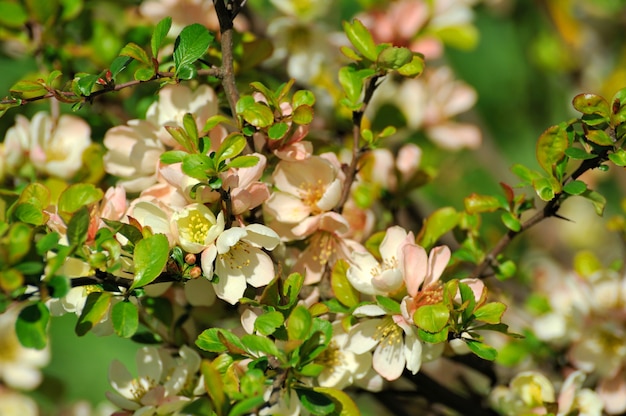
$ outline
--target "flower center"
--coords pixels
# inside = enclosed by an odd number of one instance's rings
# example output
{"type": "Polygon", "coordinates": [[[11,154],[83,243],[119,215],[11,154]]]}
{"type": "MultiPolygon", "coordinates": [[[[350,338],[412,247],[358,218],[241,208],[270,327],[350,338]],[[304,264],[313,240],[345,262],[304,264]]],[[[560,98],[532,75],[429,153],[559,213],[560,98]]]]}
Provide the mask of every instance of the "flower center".
{"type": "Polygon", "coordinates": [[[137,379],[132,379],[131,384],[130,392],[136,401],[140,402],[144,395],[145,395],[153,388],[158,384],[155,380],[148,378],[141,378],[137,379]]]}
{"type": "Polygon", "coordinates": [[[323,265],[327,264],[330,257],[333,253],[333,240],[330,232],[318,232],[312,237],[311,246],[315,253],[312,257],[314,261],[318,262],[319,264],[323,265]]]}
{"type": "Polygon", "coordinates": [[[389,345],[391,345],[403,342],[403,336],[402,338],[403,331],[401,327],[395,323],[391,316],[387,316],[380,321],[382,322],[378,325],[374,334],[374,338],[381,343],[385,343],[385,342],[389,345]]]}
{"type": "Polygon", "coordinates": [[[250,253],[249,244],[243,241],[239,241],[239,242],[230,248],[229,251],[221,255],[222,260],[227,263],[231,269],[241,269],[249,266],[251,262],[250,257],[251,257],[250,253]]]}
{"type": "Polygon", "coordinates": [[[440,303],[443,301],[443,288],[442,283],[438,281],[429,285],[418,292],[414,299],[414,304],[416,308],[426,305],[432,305],[440,303]]]}
{"type": "Polygon", "coordinates": [[[191,211],[188,216],[184,220],[180,232],[185,239],[191,242],[199,244],[204,244],[209,230],[213,224],[205,217],[200,213],[196,211],[191,211]]]}
{"type": "Polygon", "coordinates": [[[370,270],[372,278],[376,277],[380,275],[385,271],[394,269],[398,267],[398,261],[396,257],[392,256],[391,258],[386,258],[381,261],[383,262],[370,270]]]}
{"type": "Polygon", "coordinates": [[[326,350],[319,355],[315,360],[316,363],[323,365],[327,367],[332,370],[335,367],[341,365],[344,360],[343,353],[336,344],[335,340],[331,340],[326,350]]]}
{"type": "Polygon", "coordinates": [[[313,215],[316,215],[322,212],[318,206],[317,207],[317,203],[323,196],[325,191],[325,187],[322,181],[318,179],[317,182],[313,183],[307,182],[300,185],[300,197],[304,204],[310,208],[313,215]]]}

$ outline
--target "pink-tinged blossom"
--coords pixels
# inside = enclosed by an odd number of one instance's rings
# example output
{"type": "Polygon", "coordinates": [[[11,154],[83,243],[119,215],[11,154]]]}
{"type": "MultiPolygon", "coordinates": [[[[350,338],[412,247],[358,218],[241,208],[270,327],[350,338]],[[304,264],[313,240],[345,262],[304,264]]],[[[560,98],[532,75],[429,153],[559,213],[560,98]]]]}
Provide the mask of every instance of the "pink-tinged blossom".
{"type": "MultiPolygon", "coordinates": [[[[334,208],[340,200],[343,186],[344,176],[340,168],[338,160],[332,155],[328,154],[323,156],[314,156],[299,162],[281,161],[277,164],[272,176],[276,189],[265,203],[266,212],[273,219],[281,223],[290,224],[294,228],[306,221],[316,221],[307,217],[317,216],[334,208]]],[[[306,222],[297,236],[301,238],[306,237],[307,233],[313,230],[306,222]]]]}
{"type": "Polygon", "coordinates": [[[439,280],[449,261],[451,256],[450,249],[446,246],[434,247],[428,255],[424,248],[415,244],[408,244],[403,247],[404,261],[404,279],[407,291],[407,296],[403,299],[402,304],[403,314],[407,320],[412,321],[414,312],[421,306],[438,303],[443,300],[442,287],[439,280]]]}
{"type": "Polygon", "coordinates": [[[273,250],[280,242],[279,236],[270,228],[260,224],[251,224],[244,227],[233,227],[222,232],[213,245],[207,248],[201,256],[201,263],[204,276],[211,280],[217,275],[217,280],[212,281],[216,296],[232,304],[236,304],[243,295],[248,284],[256,288],[269,284],[275,276],[274,266],[272,260],[262,249],[273,250]]]}
{"type": "MultiPolygon", "coordinates": [[[[310,224],[314,226],[314,231],[310,236],[306,248],[300,253],[292,271],[301,273],[305,279],[304,283],[308,285],[318,283],[321,279],[325,271],[333,267],[337,260],[342,259],[348,261],[352,252],[366,252],[365,248],[356,242],[342,237],[349,229],[349,225],[343,216],[334,212],[328,212],[315,217],[309,217],[309,219],[315,218],[319,220],[314,224],[310,224]]],[[[302,225],[307,225],[304,221],[302,225]]]]}
{"type": "Polygon", "coordinates": [[[121,178],[120,184],[129,192],[139,192],[151,186],[157,182],[157,171],[160,161],[160,155],[166,150],[158,137],[158,128],[150,122],[142,120],[129,120],[126,125],[113,127],[106,132],[104,139],[104,144],[107,149],[104,159],[105,170],[110,174],[121,178]]]}
{"type": "Polygon", "coordinates": [[[232,203],[232,213],[235,215],[240,215],[260,205],[269,198],[270,194],[269,189],[267,184],[259,181],[266,167],[266,157],[258,153],[253,153],[252,156],[256,156],[258,160],[257,164],[251,167],[237,168],[230,169],[221,175],[223,182],[222,188],[230,191],[230,196],[232,203]]]}
{"type": "Polygon", "coordinates": [[[47,113],[37,112],[30,121],[22,115],[16,115],[16,124],[8,129],[4,141],[4,163],[6,172],[12,174],[19,174],[19,170],[25,163],[30,162],[36,171],[47,175],[54,176],[64,179],[71,179],[83,165],[82,154],[91,144],[91,130],[88,124],[81,118],[71,115],[62,115],[55,121],[47,113]]]}
{"type": "Polygon", "coordinates": [[[408,79],[398,82],[390,79],[384,81],[374,97],[368,108],[367,114],[371,116],[384,103],[392,103],[401,111],[406,119],[407,127],[416,130],[423,129],[428,137],[436,144],[443,148],[454,150],[462,148],[476,148],[481,144],[482,138],[479,128],[473,124],[456,122],[452,118],[471,109],[477,100],[477,94],[473,88],[461,81],[455,79],[451,69],[447,67],[440,67],[433,70],[427,71],[418,79],[408,79]]]}

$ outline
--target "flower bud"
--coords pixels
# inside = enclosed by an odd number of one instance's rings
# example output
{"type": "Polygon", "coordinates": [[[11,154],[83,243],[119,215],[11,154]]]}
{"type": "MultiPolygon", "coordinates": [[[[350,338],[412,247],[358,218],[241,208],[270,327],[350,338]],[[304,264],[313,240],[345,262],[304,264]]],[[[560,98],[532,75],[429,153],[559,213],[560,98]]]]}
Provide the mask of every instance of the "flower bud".
{"type": "Polygon", "coordinates": [[[194,265],[196,262],[196,255],[192,253],[187,253],[184,259],[186,264],[190,265],[194,265]]]}
{"type": "Polygon", "coordinates": [[[199,278],[202,274],[202,271],[200,267],[196,266],[193,266],[189,271],[189,276],[191,279],[195,279],[199,278]]]}

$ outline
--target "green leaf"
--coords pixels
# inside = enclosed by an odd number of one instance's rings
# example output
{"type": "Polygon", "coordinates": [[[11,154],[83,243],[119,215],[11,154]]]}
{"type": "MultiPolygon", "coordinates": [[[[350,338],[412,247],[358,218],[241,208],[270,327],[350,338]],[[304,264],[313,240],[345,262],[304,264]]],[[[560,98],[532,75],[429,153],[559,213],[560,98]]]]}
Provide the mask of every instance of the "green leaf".
{"type": "Polygon", "coordinates": [[[189,176],[201,180],[206,180],[208,177],[208,175],[214,173],[215,170],[215,166],[212,160],[207,156],[203,154],[190,154],[183,160],[181,168],[183,172],[189,176]]]}
{"type": "Polygon", "coordinates": [[[612,138],[603,130],[589,130],[586,135],[587,140],[593,143],[597,144],[601,146],[613,146],[614,142],[612,138]]]}
{"type": "Polygon", "coordinates": [[[77,94],[87,97],[90,95],[96,83],[100,77],[97,75],[81,73],[76,75],[74,79],[73,84],[75,88],[77,94]]]}
{"type": "Polygon", "coordinates": [[[53,250],[59,245],[58,240],[59,242],[59,234],[55,232],[50,233],[46,234],[37,241],[36,246],[37,254],[42,256],[48,252],[48,251],[53,250]]]}
{"type": "MultiPolygon", "coordinates": [[[[14,290],[18,289],[24,285],[24,278],[23,273],[16,268],[12,268],[10,269],[0,270],[0,289],[6,292],[10,292],[14,290]]],[[[0,310],[4,310],[4,305],[0,304],[0,310]]]]}
{"type": "Polygon", "coordinates": [[[425,331],[432,333],[437,333],[443,330],[447,324],[450,316],[450,311],[444,304],[434,304],[432,305],[425,305],[418,308],[415,312],[413,318],[414,321],[417,326],[425,331]]]}
{"type": "Polygon", "coordinates": [[[301,404],[305,409],[315,415],[325,415],[329,414],[335,410],[335,403],[326,395],[320,392],[310,389],[297,388],[295,389],[301,404]]]}
{"type": "Polygon", "coordinates": [[[626,150],[620,148],[616,151],[615,152],[608,155],[609,158],[615,165],[623,167],[626,166],[626,150]]]}
{"type": "Polygon", "coordinates": [[[124,56],[117,56],[113,61],[110,66],[109,70],[111,71],[111,76],[115,81],[116,76],[120,73],[132,62],[132,58],[124,56]]]}
{"type": "Polygon", "coordinates": [[[70,186],[63,191],[59,197],[58,208],[61,213],[66,213],[71,214],[77,211],[84,206],[88,206],[101,200],[104,194],[103,191],[92,184],[82,183],[77,183],[70,186]]]}
{"type": "Polygon", "coordinates": [[[217,126],[218,125],[223,123],[228,124],[232,124],[232,120],[225,116],[221,115],[214,115],[207,120],[202,130],[203,133],[207,133],[217,126]]]}
{"type": "Polygon", "coordinates": [[[521,229],[521,224],[519,218],[512,213],[507,211],[508,212],[504,212],[501,216],[501,220],[506,227],[511,230],[515,232],[519,232],[521,229]]]}
{"type": "Polygon", "coordinates": [[[294,110],[292,115],[292,119],[294,123],[301,125],[307,125],[311,123],[313,119],[314,111],[313,113],[313,108],[307,105],[301,105],[294,110]]]}
{"type": "Polygon", "coordinates": [[[177,78],[184,80],[188,80],[192,79],[196,76],[197,72],[196,68],[191,64],[182,64],[176,68],[176,74],[177,78]]]}
{"type": "Polygon", "coordinates": [[[180,70],[192,64],[204,55],[215,37],[207,30],[206,26],[195,23],[185,27],[180,33],[175,42],[173,55],[177,76],[180,75],[180,70]]]}
{"type": "Polygon", "coordinates": [[[250,334],[246,334],[241,338],[241,342],[252,355],[257,356],[263,356],[265,355],[278,357],[282,357],[282,352],[278,348],[273,341],[268,338],[263,336],[250,334]]]}
{"type": "Polygon", "coordinates": [[[137,69],[134,74],[134,79],[140,81],[148,81],[152,79],[156,75],[156,71],[154,67],[152,66],[145,66],[137,69]]]}
{"type": "Polygon", "coordinates": [[[129,290],[147,285],[159,276],[163,270],[167,262],[169,255],[169,243],[167,237],[163,234],[154,234],[154,235],[144,238],[137,243],[134,250],[133,257],[135,268],[135,274],[133,282],[129,290]]]}
{"type": "Polygon", "coordinates": [[[45,86],[42,82],[25,80],[20,80],[11,87],[10,90],[11,94],[20,98],[25,99],[30,99],[41,96],[47,94],[48,91],[45,86]]]}
{"type": "Polygon", "coordinates": [[[129,338],[135,334],[139,325],[139,318],[138,309],[136,305],[128,301],[122,301],[124,302],[119,302],[114,305],[111,311],[111,317],[115,333],[122,338],[129,338]]]}
{"type": "Polygon", "coordinates": [[[273,334],[276,329],[280,327],[284,323],[284,319],[283,315],[279,312],[275,311],[271,311],[262,314],[257,317],[254,323],[254,327],[256,331],[263,335],[269,335],[273,334]]]}
{"type": "Polygon", "coordinates": [[[593,205],[597,215],[602,216],[606,205],[606,198],[602,195],[595,191],[588,189],[580,195],[590,201],[593,205]]]}
{"type": "Polygon", "coordinates": [[[345,93],[347,98],[351,104],[355,105],[359,103],[364,84],[364,80],[376,73],[373,69],[360,69],[360,70],[353,66],[344,66],[339,71],[339,81],[345,93]]]}
{"type": "Polygon", "coordinates": [[[265,398],[261,395],[250,397],[245,399],[237,401],[232,407],[228,413],[228,416],[239,416],[253,414],[255,409],[259,408],[262,404],[266,402],[265,398]]]}
{"type": "Polygon", "coordinates": [[[285,306],[289,308],[297,302],[299,293],[303,285],[304,281],[304,277],[299,273],[291,273],[287,278],[283,284],[282,294],[288,301],[285,306]]]}
{"type": "Polygon", "coordinates": [[[221,162],[234,157],[240,154],[245,148],[247,143],[245,137],[239,133],[233,133],[226,137],[220,146],[216,154],[217,165],[221,162]]]}
{"type": "Polygon", "coordinates": [[[537,193],[540,198],[544,201],[549,201],[554,198],[556,193],[550,181],[546,178],[540,177],[542,178],[537,179],[532,182],[533,187],[537,193]]]}
{"type": "Polygon", "coordinates": [[[313,390],[320,393],[324,394],[329,397],[334,401],[336,406],[333,415],[346,416],[356,416],[361,414],[356,404],[349,395],[342,391],[338,389],[331,388],[325,387],[314,387],[313,390]]]}
{"type": "Polygon", "coordinates": [[[359,53],[371,61],[376,61],[377,57],[377,48],[372,36],[360,20],[355,19],[350,23],[343,21],[343,29],[352,44],[359,53]]]}
{"type": "Polygon", "coordinates": [[[380,306],[384,308],[387,311],[392,314],[401,314],[401,311],[400,304],[396,301],[392,299],[385,296],[377,295],[376,300],[380,306]]]}
{"type": "Polygon", "coordinates": [[[549,175],[554,176],[555,174],[555,166],[564,156],[569,144],[568,138],[565,129],[562,125],[556,125],[549,128],[541,135],[537,142],[536,149],[536,156],[540,165],[549,175]]]}
{"type": "Polygon", "coordinates": [[[128,239],[132,244],[137,244],[142,238],[143,240],[143,235],[139,229],[132,225],[113,220],[103,219],[106,225],[112,228],[115,233],[119,233],[128,239]]]}
{"type": "Polygon", "coordinates": [[[123,47],[119,54],[121,56],[125,56],[130,57],[146,65],[151,65],[151,61],[147,54],[145,50],[138,45],[132,42],[130,42],[123,47]]]}
{"type": "MultiPolygon", "coordinates": [[[[9,230],[7,246],[8,250],[8,253],[2,253],[3,255],[8,254],[8,259],[9,264],[15,264],[21,260],[29,251],[32,243],[33,235],[33,229],[27,225],[19,222],[13,224],[9,230]]],[[[3,251],[6,249],[2,246],[3,251]]]]}
{"type": "Polygon", "coordinates": [[[339,259],[332,268],[331,279],[331,286],[334,294],[338,301],[350,308],[356,306],[359,302],[359,295],[349,282],[347,278],[347,271],[350,266],[345,260],[339,259]]]}
{"type": "Polygon", "coordinates": [[[466,211],[471,214],[479,213],[484,212],[492,212],[500,208],[501,208],[500,200],[494,196],[488,195],[479,195],[474,193],[464,199],[464,203],[466,211]]]}
{"type": "Polygon", "coordinates": [[[306,105],[311,107],[315,104],[316,100],[314,93],[308,90],[299,90],[294,93],[292,100],[292,108],[296,109],[302,105],[306,105]]]}
{"type": "Polygon", "coordinates": [[[610,115],[610,111],[608,102],[602,97],[598,95],[587,93],[581,94],[575,96],[572,102],[575,109],[584,114],[597,114],[608,119],[610,115]]]}
{"type": "Polygon", "coordinates": [[[172,164],[179,163],[183,161],[185,157],[189,155],[189,153],[181,150],[170,150],[172,151],[167,151],[161,154],[160,161],[165,164],[172,164]]]}
{"type": "Polygon", "coordinates": [[[13,217],[19,221],[29,224],[34,225],[42,225],[46,223],[49,216],[40,208],[30,203],[19,203],[15,208],[13,213],[13,217]]]}
{"type": "Polygon", "coordinates": [[[14,28],[20,28],[27,22],[28,18],[28,12],[24,8],[19,2],[4,0],[6,1],[0,1],[0,24],[7,27],[14,28]]]}
{"type": "Polygon", "coordinates": [[[278,140],[283,138],[288,131],[289,129],[289,124],[283,122],[279,122],[272,125],[268,130],[268,136],[270,140],[278,140]]]}
{"type": "Polygon", "coordinates": [[[275,94],[268,88],[260,82],[253,82],[249,84],[254,89],[259,92],[265,97],[267,102],[270,107],[274,109],[279,109],[280,105],[276,99],[275,94]]]}
{"type": "Polygon", "coordinates": [[[438,332],[434,333],[428,332],[418,327],[418,337],[423,341],[429,343],[435,344],[439,343],[444,342],[448,339],[448,326],[438,332]]]}
{"type": "Polygon", "coordinates": [[[474,314],[475,319],[486,322],[492,324],[497,324],[501,322],[501,318],[507,307],[506,305],[500,302],[490,302],[474,310],[473,316],[474,314]]]}
{"type": "Polygon", "coordinates": [[[358,62],[362,60],[363,58],[353,49],[345,45],[340,47],[340,50],[343,55],[349,59],[358,62]]]}
{"type": "Polygon", "coordinates": [[[312,317],[308,310],[303,305],[298,305],[291,313],[287,321],[287,331],[289,340],[305,340],[308,336],[310,332],[312,324],[312,317]]]}
{"type": "Polygon", "coordinates": [[[317,377],[325,368],[326,370],[326,365],[319,364],[313,363],[309,363],[302,367],[300,371],[299,372],[302,376],[309,377],[317,377]]]}
{"type": "Polygon", "coordinates": [[[485,344],[479,341],[469,339],[465,341],[470,350],[479,357],[487,360],[492,361],[496,359],[497,355],[497,351],[496,349],[485,344]]]}
{"type": "Polygon", "coordinates": [[[186,113],[183,117],[183,125],[186,133],[190,140],[193,145],[192,149],[198,149],[198,132],[196,122],[194,116],[190,113],[186,113]]]}
{"type": "Polygon", "coordinates": [[[579,195],[586,191],[587,189],[587,185],[582,181],[578,180],[574,180],[564,185],[563,190],[565,192],[571,195],[579,195]]]}
{"type": "Polygon", "coordinates": [[[219,328],[209,328],[211,329],[204,330],[198,337],[195,343],[199,348],[206,351],[219,353],[228,351],[231,346],[236,349],[239,349],[245,352],[246,349],[244,345],[238,337],[230,331],[219,328]]]}
{"type": "Polygon", "coordinates": [[[72,288],[70,279],[68,277],[59,275],[54,275],[47,283],[50,294],[53,298],[60,298],[65,296],[70,290],[72,288]]]}
{"type": "Polygon", "coordinates": [[[588,153],[584,150],[580,148],[574,147],[569,147],[569,148],[565,150],[565,154],[570,158],[572,159],[579,160],[594,159],[598,157],[597,155],[588,153]]]}
{"type": "Polygon", "coordinates": [[[95,325],[99,323],[109,310],[111,302],[112,294],[108,292],[93,292],[88,295],[82,312],[76,324],[75,331],[78,336],[83,336],[89,332],[95,325]]]}
{"type": "Polygon", "coordinates": [[[437,242],[440,237],[455,227],[458,223],[461,217],[461,215],[453,207],[444,207],[435,211],[428,217],[417,238],[418,242],[425,248],[428,250],[437,242]]]}
{"type": "Polygon", "coordinates": [[[412,62],[413,56],[413,52],[407,48],[401,47],[389,46],[383,50],[379,53],[377,59],[377,63],[380,67],[388,69],[396,70],[412,62]]]}
{"type": "Polygon", "coordinates": [[[171,27],[172,23],[172,18],[168,16],[159,21],[154,30],[151,40],[151,49],[153,57],[157,58],[159,50],[171,27]]]}
{"type": "Polygon", "coordinates": [[[15,327],[16,333],[21,345],[27,348],[32,348],[40,350],[46,347],[48,338],[47,333],[47,329],[50,313],[44,302],[37,302],[27,306],[21,310],[18,316],[15,327]]]}
{"type": "Polygon", "coordinates": [[[67,228],[67,236],[69,244],[77,247],[82,245],[86,240],[90,222],[90,217],[89,210],[85,205],[72,215],[67,228]]]}
{"type": "Polygon", "coordinates": [[[424,60],[420,55],[415,54],[410,62],[401,67],[396,71],[401,75],[407,77],[415,77],[419,75],[423,72],[425,65],[424,60]]]}
{"type": "Polygon", "coordinates": [[[205,360],[203,360],[200,367],[200,371],[203,376],[205,388],[213,404],[218,416],[222,416],[225,412],[225,409],[227,405],[225,391],[224,393],[223,377],[215,366],[215,364],[205,360]]]}
{"type": "Polygon", "coordinates": [[[259,161],[259,157],[252,155],[248,155],[244,156],[239,156],[231,160],[225,167],[226,169],[233,168],[243,168],[252,167],[257,165],[259,161]]]}
{"type": "Polygon", "coordinates": [[[268,127],[272,125],[274,121],[274,115],[271,109],[264,103],[259,102],[255,102],[254,104],[249,106],[241,113],[245,121],[254,126],[258,128],[264,128],[268,127]]]}

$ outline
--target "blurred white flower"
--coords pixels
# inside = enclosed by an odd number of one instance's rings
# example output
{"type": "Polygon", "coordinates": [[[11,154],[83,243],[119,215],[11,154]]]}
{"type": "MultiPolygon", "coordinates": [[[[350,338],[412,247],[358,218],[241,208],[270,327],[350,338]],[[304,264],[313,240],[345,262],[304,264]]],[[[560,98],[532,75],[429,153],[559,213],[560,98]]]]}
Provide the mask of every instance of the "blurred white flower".
{"type": "Polygon", "coordinates": [[[56,122],[46,112],[37,112],[30,121],[22,115],[16,115],[16,124],[7,131],[4,141],[5,168],[7,173],[18,174],[20,168],[29,160],[35,170],[45,174],[65,179],[71,179],[83,165],[82,157],[83,153],[91,144],[91,130],[88,124],[81,118],[71,115],[61,115],[56,122]]]}
{"type": "MultiPolygon", "coordinates": [[[[42,379],[42,375],[39,369],[48,364],[50,357],[50,352],[48,347],[41,350],[32,349],[23,347],[20,343],[15,332],[15,325],[19,312],[17,308],[10,308],[0,315],[0,381],[8,386],[18,389],[28,390],[32,390],[40,384],[42,379]]],[[[0,401],[4,403],[4,397],[0,401]]]]}
{"type": "Polygon", "coordinates": [[[18,392],[10,390],[0,387],[0,415],[7,416],[39,416],[39,411],[36,403],[33,399],[18,392]]]}

